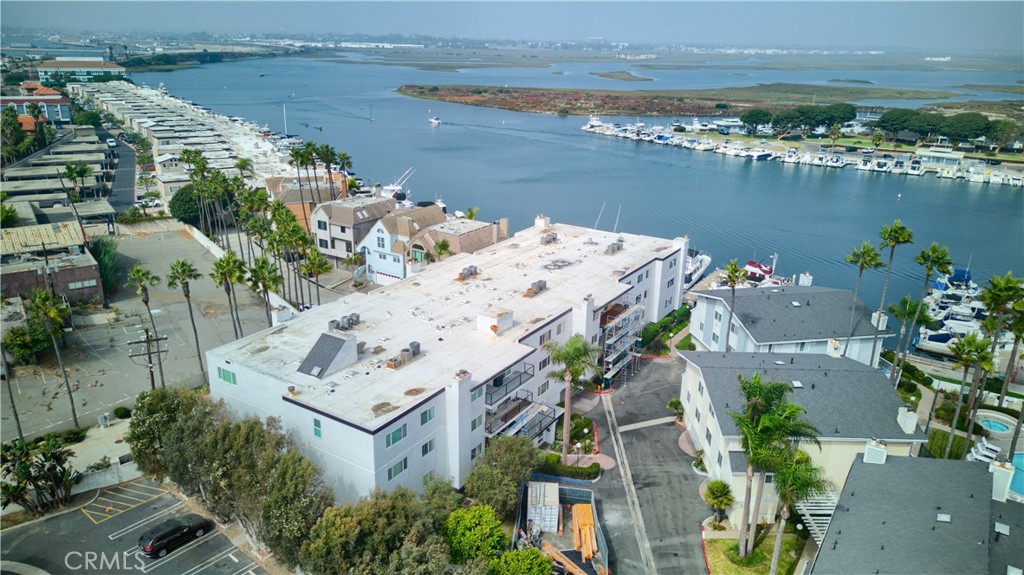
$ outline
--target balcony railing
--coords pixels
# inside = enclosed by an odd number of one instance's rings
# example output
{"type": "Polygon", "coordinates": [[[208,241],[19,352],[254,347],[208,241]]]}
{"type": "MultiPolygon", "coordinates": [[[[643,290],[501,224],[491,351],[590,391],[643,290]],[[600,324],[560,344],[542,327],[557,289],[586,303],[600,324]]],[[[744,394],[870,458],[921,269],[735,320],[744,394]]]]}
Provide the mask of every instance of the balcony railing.
{"type": "Polygon", "coordinates": [[[549,408],[538,412],[531,418],[527,424],[518,434],[534,439],[540,435],[551,425],[556,421],[555,409],[549,408]]]}
{"type": "Polygon", "coordinates": [[[532,394],[520,392],[517,397],[509,399],[503,403],[498,408],[494,413],[488,413],[486,423],[486,430],[487,434],[493,434],[498,432],[521,414],[532,405],[532,394]]]}
{"type": "Polygon", "coordinates": [[[493,405],[514,391],[520,386],[534,377],[535,369],[533,365],[525,362],[518,369],[496,377],[491,381],[486,384],[486,405],[493,405]]]}

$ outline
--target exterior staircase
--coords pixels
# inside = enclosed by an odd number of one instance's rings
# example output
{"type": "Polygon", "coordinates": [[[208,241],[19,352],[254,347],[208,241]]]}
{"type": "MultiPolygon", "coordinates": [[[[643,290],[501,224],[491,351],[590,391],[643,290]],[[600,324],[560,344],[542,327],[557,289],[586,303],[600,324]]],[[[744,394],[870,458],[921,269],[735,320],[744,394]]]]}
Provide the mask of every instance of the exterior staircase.
{"type": "Polygon", "coordinates": [[[838,504],[839,494],[831,490],[823,494],[813,496],[796,504],[796,509],[802,518],[810,533],[818,545],[821,545],[838,504]]]}

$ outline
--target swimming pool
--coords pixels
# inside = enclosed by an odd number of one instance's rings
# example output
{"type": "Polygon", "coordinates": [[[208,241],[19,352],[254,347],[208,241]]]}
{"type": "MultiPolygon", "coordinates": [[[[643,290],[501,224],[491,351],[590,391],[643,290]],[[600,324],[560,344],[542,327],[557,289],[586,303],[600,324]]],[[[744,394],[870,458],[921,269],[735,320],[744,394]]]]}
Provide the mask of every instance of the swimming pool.
{"type": "Polygon", "coordinates": [[[999,433],[1005,433],[1011,430],[1009,426],[1001,422],[990,419],[983,419],[978,423],[983,427],[991,431],[999,433]]]}
{"type": "Polygon", "coordinates": [[[1024,453],[1015,453],[1012,458],[1012,462],[1015,468],[1014,475],[1011,482],[1010,489],[1020,495],[1024,496],[1024,453]]]}

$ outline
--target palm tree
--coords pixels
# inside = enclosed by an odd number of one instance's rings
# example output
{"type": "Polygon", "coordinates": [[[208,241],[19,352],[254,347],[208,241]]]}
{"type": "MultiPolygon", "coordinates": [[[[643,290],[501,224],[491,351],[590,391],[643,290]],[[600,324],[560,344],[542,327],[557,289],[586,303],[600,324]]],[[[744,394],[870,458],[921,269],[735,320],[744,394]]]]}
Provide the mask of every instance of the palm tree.
{"type": "MultiPolygon", "coordinates": [[[[128,281],[125,285],[125,287],[135,288],[137,293],[141,296],[143,303],[147,310],[151,325],[153,329],[154,338],[159,342],[159,334],[152,313],[150,306],[150,298],[148,288],[160,284],[161,278],[153,274],[141,264],[136,264],[129,271],[127,277],[128,281]]],[[[162,364],[162,356],[158,349],[157,356],[157,361],[161,382],[161,387],[165,387],[165,382],[162,364]]]]}
{"type": "Polygon", "coordinates": [[[45,137],[45,132],[43,129],[43,123],[39,121],[45,117],[42,106],[36,102],[31,102],[26,105],[26,111],[30,117],[32,117],[35,127],[36,147],[39,148],[46,146],[45,137]]]}
{"type": "Polygon", "coordinates": [[[451,253],[450,246],[448,240],[442,239],[435,244],[434,250],[439,261],[443,256],[451,253]]]}
{"type": "Polygon", "coordinates": [[[572,389],[574,383],[579,384],[586,376],[599,373],[600,367],[598,363],[599,349],[589,343],[582,334],[573,334],[563,346],[555,341],[549,341],[544,344],[544,348],[549,354],[552,365],[560,365],[563,370],[561,374],[556,369],[549,373],[548,377],[555,380],[563,379],[565,383],[563,423],[562,452],[562,463],[568,465],[568,452],[570,440],[572,400],[572,389]]]}
{"type": "MultiPolygon", "coordinates": [[[[880,303],[877,311],[878,325],[881,325],[881,319],[885,311],[885,298],[893,265],[894,253],[897,246],[913,242],[913,232],[901,223],[900,219],[895,219],[891,225],[884,225],[880,233],[881,242],[880,249],[888,247],[890,250],[880,303]]],[[[876,366],[878,349],[877,350],[881,329],[875,326],[871,352],[869,359],[869,365],[876,366]]]]}
{"type": "Polygon", "coordinates": [[[237,311],[233,296],[233,284],[238,283],[243,283],[245,276],[245,268],[244,264],[235,252],[227,252],[215,262],[209,275],[216,285],[223,287],[227,300],[235,338],[242,337],[241,324],[237,317],[237,311]]]}
{"type": "Polygon", "coordinates": [[[470,220],[475,220],[479,211],[480,207],[471,207],[467,209],[465,215],[465,219],[470,220]]]}
{"type": "Polygon", "coordinates": [[[712,507],[715,513],[715,523],[721,523],[721,514],[724,510],[733,505],[734,501],[734,497],[732,493],[730,484],[722,480],[713,480],[707,484],[705,492],[705,499],[708,505],[712,507]]]}
{"type": "Polygon", "coordinates": [[[308,175],[308,169],[312,166],[313,176],[313,180],[316,187],[317,200],[317,204],[322,203],[322,200],[319,188],[319,184],[316,171],[316,164],[318,149],[316,144],[311,141],[307,141],[303,143],[302,151],[305,165],[307,169],[307,177],[308,175]]]}
{"type": "Polygon", "coordinates": [[[832,487],[832,483],[826,478],[822,469],[813,465],[808,455],[804,452],[797,450],[787,452],[785,457],[781,458],[780,464],[775,470],[775,488],[779,501],[779,519],[776,524],[776,537],[769,575],[777,575],[785,524],[789,517],[789,508],[812,496],[828,492],[832,487]]]}
{"type": "Polygon", "coordinates": [[[831,152],[834,153],[835,147],[835,143],[842,135],[842,127],[838,122],[829,127],[828,136],[831,141],[831,152]]]}
{"type": "Polygon", "coordinates": [[[57,330],[62,327],[69,313],[67,306],[57,302],[53,295],[46,289],[40,288],[30,294],[28,307],[30,315],[43,323],[49,336],[59,364],[70,403],[73,422],[76,430],[80,428],[73,396],[66,369],[64,365],[57,338],[57,330]]]}
{"type": "Polygon", "coordinates": [[[328,273],[332,268],[331,264],[319,249],[312,249],[303,264],[303,273],[313,278],[316,285],[317,305],[321,305],[319,277],[323,274],[328,273]]]}
{"type": "Polygon", "coordinates": [[[848,350],[855,328],[854,324],[855,320],[858,300],[859,288],[863,274],[866,269],[877,269],[883,266],[878,250],[870,242],[864,241],[860,247],[854,247],[849,255],[845,257],[846,262],[856,265],[858,268],[858,274],[851,307],[851,316],[849,333],[844,347],[843,356],[847,355],[848,350]]]}
{"type": "Polygon", "coordinates": [[[926,249],[922,249],[914,261],[925,268],[925,274],[921,298],[922,305],[918,306],[916,314],[911,322],[906,341],[903,345],[903,354],[901,359],[900,352],[900,341],[898,340],[894,361],[889,380],[895,384],[897,372],[902,368],[909,350],[910,339],[915,327],[920,322],[920,313],[923,306],[924,299],[927,295],[929,283],[932,273],[936,271],[941,274],[948,274],[952,272],[953,262],[949,255],[947,248],[939,246],[935,241],[926,249]]]}
{"type": "Polygon", "coordinates": [[[732,259],[725,268],[724,282],[730,287],[731,296],[728,325],[727,326],[725,340],[725,351],[729,351],[730,338],[735,311],[735,300],[736,286],[741,284],[747,280],[747,274],[744,268],[740,267],[736,259],[732,259]]]}
{"type": "MultiPolygon", "coordinates": [[[[84,189],[86,178],[92,176],[92,170],[90,166],[84,163],[79,163],[75,165],[75,176],[81,183],[81,189],[84,189]]],[[[94,194],[97,198],[99,194],[98,186],[94,194]]]]}
{"type": "Polygon", "coordinates": [[[923,325],[930,325],[934,323],[929,313],[920,311],[922,307],[926,307],[925,303],[913,300],[908,296],[903,296],[899,302],[891,304],[886,309],[900,324],[900,329],[898,333],[896,353],[891,366],[890,381],[895,387],[896,378],[891,375],[897,371],[897,365],[900,347],[906,334],[908,347],[913,328],[907,325],[917,321],[923,325]]]}
{"type": "MultiPolygon", "coordinates": [[[[955,360],[953,368],[963,368],[963,374],[960,386],[954,393],[954,399],[956,406],[950,426],[950,431],[943,457],[948,460],[955,434],[962,404],[963,387],[966,383],[968,372],[971,366],[976,365],[981,371],[987,371],[991,366],[991,355],[986,346],[986,342],[979,337],[977,333],[973,332],[950,343],[949,348],[955,360]]],[[[965,444],[964,451],[969,447],[965,444]]]]}
{"type": "MultiPolygon", "coordinates": [[[[977,298],[985,305],[990,317],[995,319],[995,327],[989,332],[990,344],[990,354],[993,361],[997,363],[997,346],[1003,332],[1007,317],[1011,314],[1014,305],[1019,301],[1024,300],[1024,290],[1021,286],[1022,279],[1014,277],[1010,271],[1003,276],[995,276],[989,279],[989,286],[983,289],[977,298]]],[[[973,408],[976,392],[972,385],[972,392],[969,398],[968,407],[969,411],[973,408]]]]}
{"type": "MultiPolygon", "coordinates": [[[[348,172],[353,166],[351,158],[348,154],[343,151],[339,151],[335,158],[335,163],[341,171],[347,174],[348,172]]],[[[345,182],[346,197],[350,188],[348,175],[346,175],[345,182]]]]}
{"type": "Polygon", "coordinates": [[[337,156],[336,150],[327,143],[323,143],[316,147],[314,155],[319,160],[325,164],[325,170],[328,176],[329,192],[331,201],[336,199],[334,192],[334,177],[331,168],[334,163],[337,156]]]}
{"type": "Polygon", "coordinates": [[[244,157],[240,157],[235,163],[235,167],[238,171],[240,176],[244,178],[247,174],[251,177],[253,174],[254,165],[252,160],[248,158],[244,157]]]}
{"type": "Polygon", "coordinates": [[[283,281],[282,277],[272,263],[265,257],[259,257],[254,261],[253,265],[249,270],[248,281],[249,285],[254,291],[258,291],[262,296],[265,304],[266,313],[269,327],[273,325],[270,309],[270,303],[269,292],[280,287],[283,281]]]}
{"type": "Polygon", "coordinates": [[[206,376],[202,359],[202,354],[191,300],[190,289],[190,281],[198,279],[201,275],[190,261],[182,259],[178,259],[172,262],[167,278],[167,287],[171,289],[177,288],[180,285],[187,304],[196,346],[197,356],[200,368],[204,381],[206,381],[206,376]]]}
{"type": "Polygon", "coordinates": [[[58,177],[61,178],[63,187],[63,179],[66,178],[71,182],[73,188],[72,192],[73,194],[72,201],[77,201],[80,196],[80,189],[77,180],[77,171],[75,166],[71,162],[67,162],[63,171],[58,173],[58,177]]]}
{"type": "Polygon", "coordinates": [[[308,222],[308,216],[306,203],[302,191],[302,185],[300,168],[305,165],[305,155],[302,148],[296,146],[291,148],[289,154],[289,163],[295,166],[300,199],[304,220],[308,222]]]}
{"type": "Polygon", "coordinates": [[[1010,356],[1008,360],[999,399],[999,406],[1003,407],[1009,384],[1016,369],[1016,365],[1019,358],[1020,343],[1024,335],[1024,299],[1020,299],[1010,307],[1006,322],[1008,331],[1014,335],[1014,341],[1010,356]]]}

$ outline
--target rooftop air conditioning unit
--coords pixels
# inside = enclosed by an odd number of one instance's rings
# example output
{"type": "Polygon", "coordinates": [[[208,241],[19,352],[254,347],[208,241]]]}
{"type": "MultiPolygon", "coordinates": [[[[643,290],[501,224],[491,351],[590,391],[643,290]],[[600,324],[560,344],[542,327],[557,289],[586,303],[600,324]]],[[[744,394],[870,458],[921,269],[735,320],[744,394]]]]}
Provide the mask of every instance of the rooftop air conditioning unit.
{"type": "Polygon", "coordinates": [[[350,316],[341,316],[339,321],[340,329],[349,329],[351,326],[351,320],[350,316]]]}
{"type": "Polygon", "coordinates": [[[420,355],[421,351],[420,343],[417,341],[413,341],[409,343],[409,349],[411,350],[414,357],[420,355]]]}
{"type": "Polygon", "coordinates": [[[394,357],[388,359],[385,365],[389,369],[397,369],[401,367],[403,363],[402,359],[399,357],[394,357]]]}
{"type": "Polygon", "coordinates": [[[546,280],[539,280],[534,282],[530,285],[536,294],[540,293],[546,289],[546,280]]]}
{"type": "Polygon", "coordinates": [[[329,329],[332,330],[341,330],[341,322],[338,320],[330,320],[329,323],[329,329]]]}
{"type": "Polygon", "coordinates": [[[401,351],[401,358],[403,363],[409,362],[414,358],[413,352],[411,348],[403,348],[401,351]]]}
{"type": "Polygon", "coordinates": [[[349,315],[350,320],[350,324],[351,326],[355,326],[359,324],[360,322],[360,315],[357,313],[353,313],[349,315]]]}

